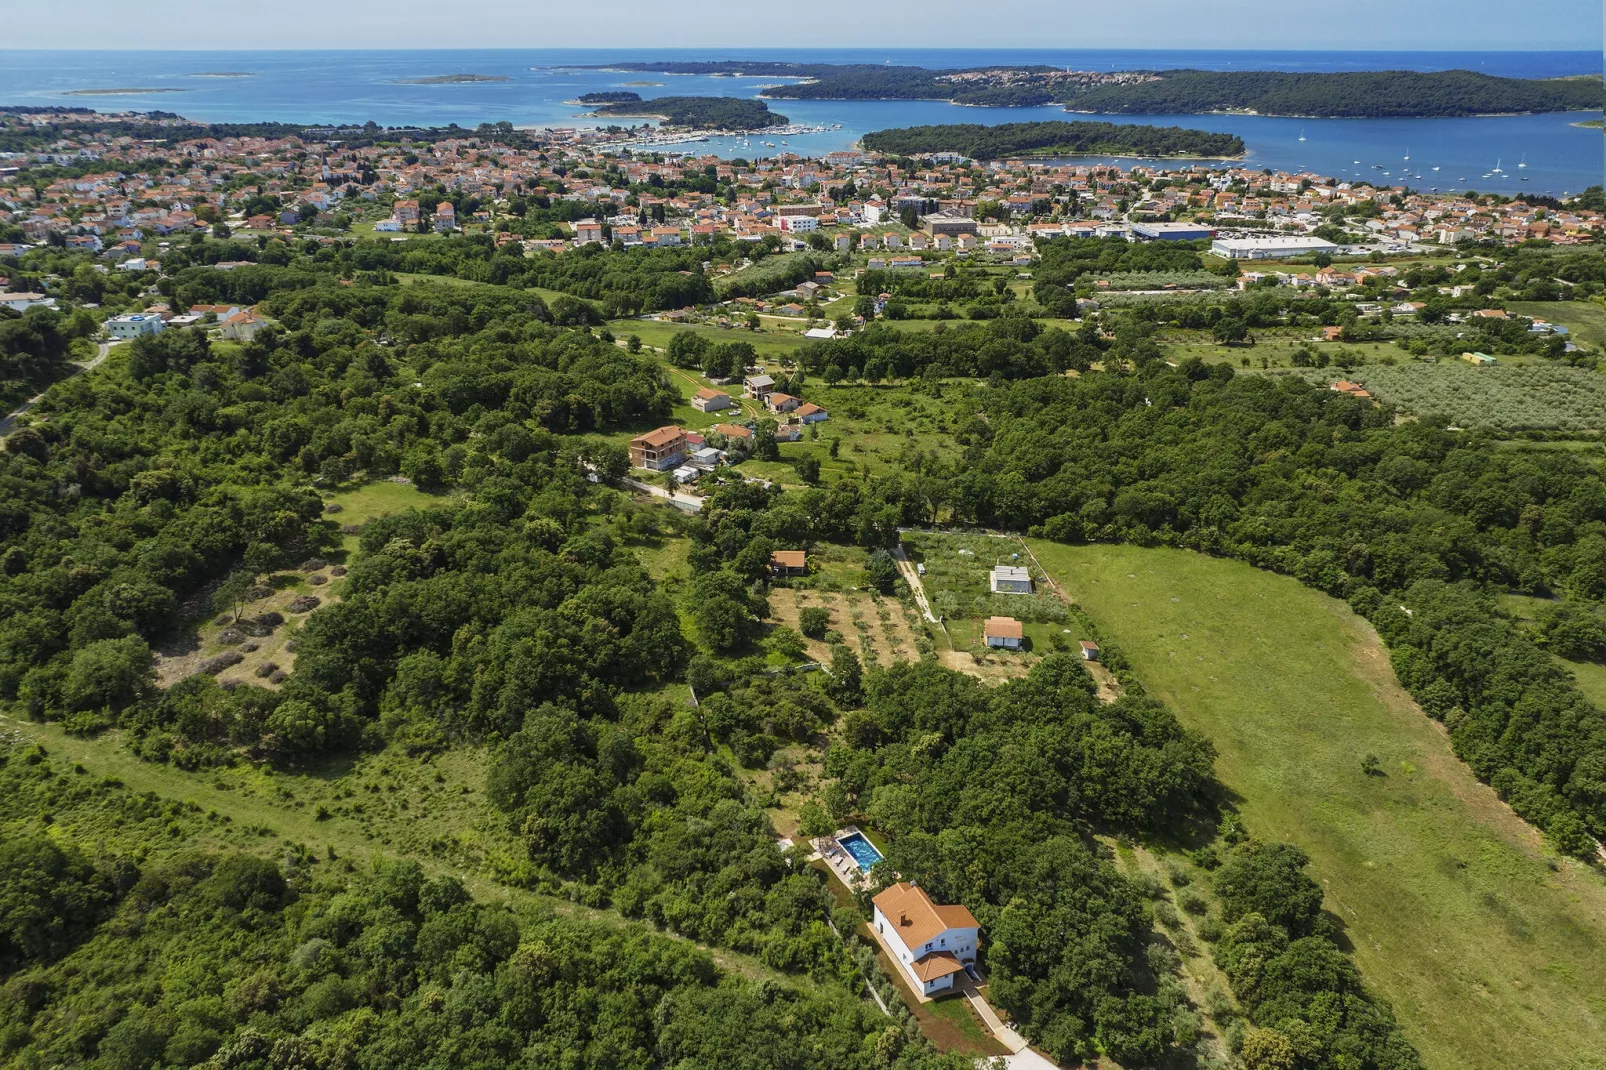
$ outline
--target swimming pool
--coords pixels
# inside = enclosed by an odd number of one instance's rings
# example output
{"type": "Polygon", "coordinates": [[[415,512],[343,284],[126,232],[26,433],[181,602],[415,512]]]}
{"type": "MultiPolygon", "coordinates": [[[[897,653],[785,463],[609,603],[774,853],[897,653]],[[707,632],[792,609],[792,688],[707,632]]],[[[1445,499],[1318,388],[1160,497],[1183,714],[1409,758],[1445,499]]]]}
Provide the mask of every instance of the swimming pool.
{"type": "Polygon", "coordinates": [[[883,860],[883,856],[862,833],[854,833],[838,840],[843,849],[854,859],[861,871],[869,872],[873,866],[883,860]]]}

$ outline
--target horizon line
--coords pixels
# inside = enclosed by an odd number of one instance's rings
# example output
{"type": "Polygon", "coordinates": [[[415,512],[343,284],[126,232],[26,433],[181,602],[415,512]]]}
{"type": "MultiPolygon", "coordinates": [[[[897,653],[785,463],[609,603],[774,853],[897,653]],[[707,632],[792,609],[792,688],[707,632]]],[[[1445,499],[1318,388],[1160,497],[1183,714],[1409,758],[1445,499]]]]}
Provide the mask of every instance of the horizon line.
{"type": "Polygon", "coordinates": [[[194,48],[74,48],[14,46],[0,48],[0,54],[12,52],[137,54],[142,53],[197,53],[414,52],[526,52],[603,51],[638,52],[732,52],[746,49],[786,53],[817,51],[848,52],[985,52],[989,51],[1080,52],[1211,53],[1358,54],[1473,54],[1490,53],[1519,54],[1528,53],[1593,54],[1602,50],[1591,48],[1506,48],[1502,47],[1344,48],[1323,49],[1266,47],[1257,48],[1097,46],[1059,45],[989,45],[985,46],[937,45],[859,46],[809,45],[779,47],[770,45],[731,46],[616,45],[602,46],[587,45],[463,47],[252,48],[220,47],[194,48]]]}

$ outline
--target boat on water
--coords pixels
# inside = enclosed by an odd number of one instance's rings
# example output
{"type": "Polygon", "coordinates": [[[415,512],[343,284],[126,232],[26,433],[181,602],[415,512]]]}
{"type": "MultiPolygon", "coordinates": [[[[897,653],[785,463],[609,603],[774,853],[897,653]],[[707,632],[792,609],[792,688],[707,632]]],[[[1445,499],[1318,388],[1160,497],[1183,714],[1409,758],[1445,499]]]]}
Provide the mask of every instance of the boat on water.
{"type": "Polygon", "coordinates": [[[1407,147],[1403,159],[1408,162],[1411,158],[1408,147],[1407,147]]]}
{"type": "Polygon", "coordinates": [[[1501,174],[1505,173],[1500,166],[1501,160],[1497,157],[1497,166],[1489,173],[1492,175],[1501,174]]]}
{"type": "Polygon", "coordinates": [[[1522,158],[1518,165],[1518,169],[1525,169],[1527,165],[1525,161],[1525,154],[1523,154],[1522,158]]]}
{"type": "Polygon", "coordinates": [[[1298,140],[1301,142],[1305,142],[1307,139],[1305,135],[1304,129],[1302,127],[1298,140]]]}

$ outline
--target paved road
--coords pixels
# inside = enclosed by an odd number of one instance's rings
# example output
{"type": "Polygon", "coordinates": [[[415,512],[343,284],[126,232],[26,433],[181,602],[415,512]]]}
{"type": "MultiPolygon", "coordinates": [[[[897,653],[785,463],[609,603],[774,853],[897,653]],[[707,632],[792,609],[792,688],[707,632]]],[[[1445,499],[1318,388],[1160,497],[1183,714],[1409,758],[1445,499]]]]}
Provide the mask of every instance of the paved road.
{"type": "MultiPolygon", "coordinates": [[[[18,408],[0,420],[0,437],[9,434],[19,419],[33,409],[44,398],[44,392],[31,398],[18,408]]],[[[105,361],[115,341],[99,343],[97,355],[90,361],[81,365],[75,365],[68,378],[94,370],[105,361]]]]}

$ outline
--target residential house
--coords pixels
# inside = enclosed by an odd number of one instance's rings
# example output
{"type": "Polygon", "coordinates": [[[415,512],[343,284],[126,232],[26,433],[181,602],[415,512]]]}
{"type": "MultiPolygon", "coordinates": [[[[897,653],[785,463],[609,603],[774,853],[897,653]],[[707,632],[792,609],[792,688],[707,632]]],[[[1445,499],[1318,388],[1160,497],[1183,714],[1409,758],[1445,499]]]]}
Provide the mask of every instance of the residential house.
{"type": "Polygon", "coordinates": [[[752,429],[743,425],[728,423],[721,423],[713,426],[710,431],[721,435],[726,439],[727,447],[744,453],[751,450],[754,443],[754,433],[752,429]]]}
{"type": "Polygon", "coordinates": [[[679,426],[669,425],[633,438],[629,446],[632,466],[659,471],[675,468],[680,465],[687,447],[686,435],[679,426]]]}
{"type": "Polygon", "coordinates": [[[1023,566],[1007,565],[998,565],[991,570],[990,581],[990,589],[993,594],[1032,594],[1032,582],[1027,568],[1023,566]]]}
{"type": "Polygon", "coordinates": [[[575,244],[599,243],[603,241],[603,224],[595,218],[587,218],[576,221],[573,225],[575,244]]]}
{"type": "Polygon", "coordinates": [[[261,329],[266,326],[266,322],[260,318],[249,313],[237,313],[222,321],[219,332],[223,338],[243,342],[252,340],[261,329]]]}
{"type": "Polygon", "coordinates": [[[1372,396],[1361,384],[1346,380],[1340,380],[1330,384],[1330,390],[1349,396],[1369,400],[1372,396]]]}
{"type": "Polygon", "coordinates": [[[794,416],[804,425],[817,423],[828,419],[828,411],[814,404],[805,402],[794,411],[794,416]]]}
{"type": "Polygon", "coordinates": [[[1022,645],[1024,636],[1022,623],[1014,618],[993,616],[987,619],[984,625],[984,639],[988,647],[1018,650],[1022,645]]]}
{"type": "Polygon", "coordinates": [[[9,309],[20,312],[37,305],[55,307],[55,299],[40,293],[30,292],[0,293],[0,308],[9,309]]]}
{"type": "Polygon", "coordinates": [[[457,227],[457,221],[454,204],[447,201],[441,201],[435,208],[433,220],[433,229],[439,232],[451,231],[457,227]]]}
{"type": "Polygon", "coordinates": [[[710,388],[702,388],[697,391],[691,400],[692,407],[703,413],[718,411],[733,406],[733,401],[727,393],[710,388]]]}
{"type": "Polygon", "coordinates": [[[157,334],[166,327],[165,319],[158,313],[127,313],[107,320],[105,326],[108,335],[115,339],[128,339],[157,334]]]}
{"type": "Polygon", "coordinates": [[[767,398],[769,394],[773,392],[775,383],[772,377],[766,374],[756,374],[745,377],[744,384],[748,397],[760,400],[767,398]]]}
{"type": "Polygon", "coordinates": [[[771,553],[770,568],[771,575],[776,577],[799,576],[806,574],[806,552],[802,550],[778,550],[771,553]]]}
{"type": "Polygon", "coordinates": [[[792,412],[802,405],[802,399],[780,392],[771,392],[765,399],[765,404],[771,412],[779,414],[792,412]]]}
{"type": "Polygon", "coordinates": [[[975,961],[979,944],[979,924],[969,910],[961,905],[938,905],[914,882],[898,882],[874,897],[873,923],[876,932],[917,992],[925,998],[952,989],[956,977],[975,961]]]}

